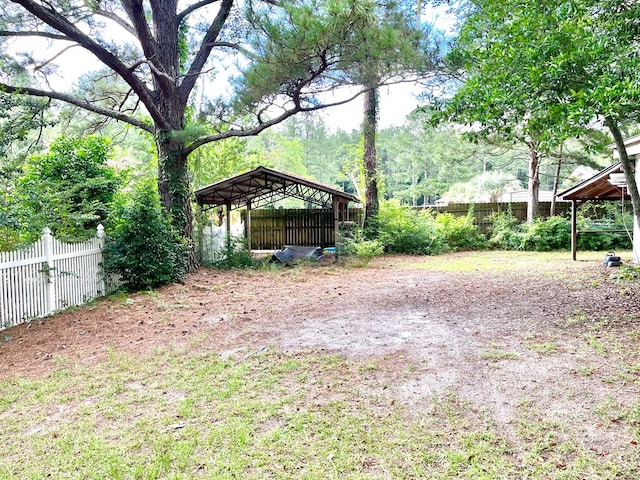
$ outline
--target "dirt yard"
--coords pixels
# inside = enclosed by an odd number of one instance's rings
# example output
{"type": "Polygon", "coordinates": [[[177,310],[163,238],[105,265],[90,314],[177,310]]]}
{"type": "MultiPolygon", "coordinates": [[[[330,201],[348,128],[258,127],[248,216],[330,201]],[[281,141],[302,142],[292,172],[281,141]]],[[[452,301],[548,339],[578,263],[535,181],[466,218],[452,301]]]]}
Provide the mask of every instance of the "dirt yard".
{"type": "Polygon", "coordinates": [[[434,398],[453,392],[484,414],[488,414],[506,435],[518,427],[515,421],[525,408],[529,417],[539,417],[541,421],[560,421],[597,453],[606,456],[611,449],[639,448],[635,432],[609,412],[621,412],[640,403],[640,297],[637,286],[610,281],[611,270],[602,266],[599,260],[571,262],[568,254],[546,256],[497,252],[433,257],[381,257],[372,262],[368,268],[331,265],[311,265],[260,271],[225,272],[203,269],[189,277],[183,284],[174,284],[154,292],[112,296],[91,305],[0,332],[0,378],[41,376],[64,365],[93,365],[106,359],[112,349],[143,355],[170,345],[176,349],[210,349],[224,355],[268,349],[325,351],[375,362],[375,373],[389,383],[399,400],[416,409],[428,409],[434,398]]]}

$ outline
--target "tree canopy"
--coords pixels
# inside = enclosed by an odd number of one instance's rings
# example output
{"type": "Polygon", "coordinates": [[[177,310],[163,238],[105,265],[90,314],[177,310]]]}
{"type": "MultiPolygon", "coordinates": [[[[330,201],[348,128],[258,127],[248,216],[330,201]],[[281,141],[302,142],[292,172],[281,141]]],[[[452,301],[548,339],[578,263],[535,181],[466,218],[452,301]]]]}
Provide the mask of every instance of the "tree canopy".
{"type": "MultiPolygon", "coordinates": [[[[537,148],[547,149],[580,132],[597,120],[606,124],[619,147],[624,166],[624,147],[619,129],[620,122],[637,119],[640,91],[637,80],[640,67],[637,49],[640,27],[637,21],[640,7],[634,2],[619,2],[611,0],[571,0],[563,2],[523,0],[473,0],[455,49],[449,57],[454,66],[460,67],[464,85],[446,108],[450,117],[478,128],[485,134],[497,133],[503,137],[535,142],[537,148]]],[[[627,174],[628,181],[637,217],[640,213],[633,175],[627,174]]]]}
{"type": "Polygon", "coordinates": [[[361,84],[353,65],[385,60],[387,68],[378,80],[381,84],[398,73],[389,37],[373,19],[377,4],[371,0],[309,0],[302,2],[211,0],[180,2],[173,0],[101,0],[89,2],[78,0],[9,0],[0,6],[1,63],[0,90],[5,93],[42,97],[60,101],[141,129],[154,136],[158,155],[158,186],[163,205],[172,212],[175,225],[187,236],[191,235],[190,191],[187,164],[187,156],[201,146],[226,138],[252,136],[295,114],[345,102],[363,91],[357,89],[346,98],[326,95],[341,86],[361,84]],[[86,77],[73,88],[58,89],[51,80],[59,64],[79,50],[86,51],[102,68],[87,81],[86,77]]]}

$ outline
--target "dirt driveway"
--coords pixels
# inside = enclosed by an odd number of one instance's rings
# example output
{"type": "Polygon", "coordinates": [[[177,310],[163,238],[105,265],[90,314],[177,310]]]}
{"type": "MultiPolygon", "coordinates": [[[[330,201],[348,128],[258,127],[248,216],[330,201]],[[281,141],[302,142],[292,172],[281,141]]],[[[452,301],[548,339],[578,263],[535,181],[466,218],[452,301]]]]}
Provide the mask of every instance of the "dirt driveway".
{"type": "Polygon", "coordinates": [[[157,348],[210,349],[224,355],[240,351],[250,352],[270,348],[288,351],[320,350],[363,359],[372,363],[372,374],[387,382],[398,399],[416,409],[428,409],[435,399],[453,392],[479,412],[489,415],[505,434],[515,431],[523,415],[536,422],[561,422],[568,434],[580,436],[593,451],[606,456],[612,449],[637,449],[638,438],[633,421],[621,422],[619,417],[637,407],[636,430],[640,427],[640,294],[634,285],[615,283],[595,255],[590,261],[571,262],[566,253],[549,255],[495,252],[476,254],[468,253],[436,257],[380,257],[367,268],[308,265],[291,268],[245,272],[224,272],[202,269],[181,284],[175,284],[150,293],[112,296],[89,306],[0,332],[0,377],[43,375],[64,365],[90,365],[104,360],[113,349],[145,355],[157,348]]]}

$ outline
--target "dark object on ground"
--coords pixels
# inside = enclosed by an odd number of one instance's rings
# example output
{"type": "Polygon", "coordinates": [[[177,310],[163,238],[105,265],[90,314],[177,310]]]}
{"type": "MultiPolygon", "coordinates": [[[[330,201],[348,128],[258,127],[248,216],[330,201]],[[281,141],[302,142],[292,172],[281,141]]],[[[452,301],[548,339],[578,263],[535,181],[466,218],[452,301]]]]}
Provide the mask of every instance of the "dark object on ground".
{"type": "Polygon", "coordinates": [[[605,256],[604,262],[603,262],[605,266],[610,267],[618,267],[622,264],[620,256],[616,256],[615,252],[608,252],[605,256]]]}
{"type": "Polygon", "coordinates": [[[321,260],[323,257],[323,252],[322,248],[318,247],[288,246],[285,246],[285,248],[276,252],[272,255],[271,262],[279,262],[288,265],[295,263],[295,261],[302,258],[307,259],[321,260]]]}

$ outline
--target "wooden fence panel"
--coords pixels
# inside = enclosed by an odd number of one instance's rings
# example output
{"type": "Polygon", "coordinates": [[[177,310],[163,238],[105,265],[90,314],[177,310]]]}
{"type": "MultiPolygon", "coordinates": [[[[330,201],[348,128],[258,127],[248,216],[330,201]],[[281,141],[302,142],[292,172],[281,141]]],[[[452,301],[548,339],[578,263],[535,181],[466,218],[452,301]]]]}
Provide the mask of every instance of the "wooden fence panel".
{"type": "MultiPolygon", "coordinates": [[[[311,246],[318,246],[325,247],[334,245],[334,230],[333,213],[331,209],[258,209],[251,212],[252,226],[252,248],[258,250],[279,249],[286,245],[311,246]]],[[[453,204],[442,206],[425,207],[439,213],[447,212],[457,216],[466,216],[471,208],[474,218],[474,223],[482,233],[488,233],[492,224],[491,215],[495,213],[511,211],[512,215],[521,223],[526,220],[527,210],[527,202],[503,203],[453,204]]],[[[361,225],[364,213],[362,209],[349,209],[349,215],[350,219],[361,225]]],[[[570,211],[570,202],[556,203],[556,215],[567,215],[570,211]]],[[[550,202],[539,202],[539,212],[541,217],[549,217],[550,202]]],[[[423,206],[415,208],[423,210],[423,206]]]]}
{"type": "MultiPolygon", "coordinates": [[[[439,213],[450,213],[457,216],[465,216],[472,209],[474,217],[474,223],[478,228],[480,232],[485,233],[489,231],[492,224],[490,216],[495,213],[511,211],[511,214],[517,219],[519,223],[526,221],[527,215],[527,202],[503,202],[499,203],[454,204],[443,206],[439,206],[427,207],[439,213]]],[[[556,215],[566,215],[570,213],[572,205],[568,202],[557,202],[555,207],[556,215]]],[[[549,217],[551,202],[539,202],[539,216],[543,218],[549,217]]]]}
{"type": "MultiPolygon", "coordinates": [[[[317,246],[322,247],[333,246],[335,242],[334,231],[334,219],[332,209],[259,209],[251,211],[251,240],[252,248],[258,250],[269,250],[282,248],[286,245],[307,246],[317,246]]],[[[360,221],[360,209],[349,209],[350,220],[360,221]]]]}

